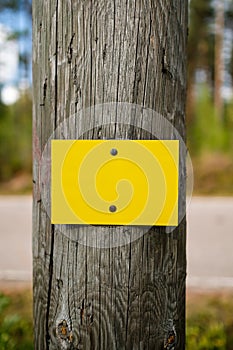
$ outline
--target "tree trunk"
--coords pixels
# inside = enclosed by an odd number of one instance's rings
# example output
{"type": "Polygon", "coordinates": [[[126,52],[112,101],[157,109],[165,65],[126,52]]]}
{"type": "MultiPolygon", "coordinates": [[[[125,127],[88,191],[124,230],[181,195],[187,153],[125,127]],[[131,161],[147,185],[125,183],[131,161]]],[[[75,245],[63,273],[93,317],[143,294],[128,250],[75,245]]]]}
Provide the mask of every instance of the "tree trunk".
{"type": "Polygon", "coordinates": [[[215,25],[216,29],[215,38],[215,77],[214,96],[215,112],[216,110],[217,117],[221,122],[223,118],[223,111],[224,103],[222,95],[223,79],[224,70],[223,47],[224,24],[224,3],[221,2],[223,1],[218,1],[216,7],[216,21],[215,25]]]}
{"type": "MultiPolygon", "coordinates": [[[[34,103],[33,113],[34,117],[34,179],[33,234],[35,349],[173,349],[185,349],[186,222],[185,217],[171,234],[161,227],[153,227],[141,236],[139,228],[127,228],[129,236],[139,231],[138,239],[108,248],[103,248],[80,243],[80,235],[88,240],[89,234],[105,232],[106,237],[112,237],[117,233],[119,238],[125,231],[124,226],[98,227],[88,227],[69,226],[59,229],[59,225],[52,225],[41,191],[49,193],[50,183],[46,180],[42,165],[42,153],[50,137],[61,122],[69,121],[70,115],[74,117],[85,138],[137,138],[148,139],[149,133],[134,126],[122,126],[121,130],[108,125],[107,119],[101,128],[88,133],[85,126],[92,125],[95,115],[91,113],[80,116],[80,111],[91,106],[112,102],[125,102],[152,109],[169,120],[185,140],[186,50],[187,20],[187,0],[163,1],[140,0],[130,1],[113,0],[81,1],[37,0],[33,4],[34,47],[33,51],[34,103]]],[[[180,198],[183,206],[185,197],[184,180],[185,174],[184,159],[180,159],[182,163],[181,171],[180,198]]],[[[156,127],[151,124],[152,135],[156,127]]],[[[120,118],[117,114],[108,118],[120,118]]],[[[169,134],[172,130],[164,130],[169,134]]]]}

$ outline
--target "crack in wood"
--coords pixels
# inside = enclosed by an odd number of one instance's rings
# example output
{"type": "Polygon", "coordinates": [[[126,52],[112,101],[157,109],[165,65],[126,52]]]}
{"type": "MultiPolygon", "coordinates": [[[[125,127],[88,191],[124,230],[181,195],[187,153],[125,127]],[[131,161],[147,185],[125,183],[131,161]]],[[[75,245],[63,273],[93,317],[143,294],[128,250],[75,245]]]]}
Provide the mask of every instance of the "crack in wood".
{"type": "Polygon", "coordinates": [[[52,287],[53,269],[53,263],[54,245],[54,225],[51,225],[51,246],[49,258],[49,272],[48,291],[47,303],[46,322],[46,339],[47,349],[49,349],[50,338],[49,329],[49,319],[50,307],[51,299],[52,287]]]}
{"type": "Polygon", "coordinates": [[[75,35],[75,33],[73,33],[68,47],[67,54],[68,63],[69,65],[72,61],[73,51],[73,42],[75,35]]]}
{"type": "Polygon", "coordinates": [[[107,44],[105,44],[103,50],[103,62],[105,63],[107,51],[107,44]]]}
{"type": "Polygon", "coordinates": [[[43,85],[43,102],[39,105],[41,106],[45,106],[45,102],[47,93],[47,78],[45,78],[43,85]]]}
{"type": "Polygon", "coordinates": [[[173,75],[171,71],[170,65],[168,63],[166,53],[164,48],[163,47],[162,63],[162,73],[167,76],[169,80],[173,80],[173,75]]]}

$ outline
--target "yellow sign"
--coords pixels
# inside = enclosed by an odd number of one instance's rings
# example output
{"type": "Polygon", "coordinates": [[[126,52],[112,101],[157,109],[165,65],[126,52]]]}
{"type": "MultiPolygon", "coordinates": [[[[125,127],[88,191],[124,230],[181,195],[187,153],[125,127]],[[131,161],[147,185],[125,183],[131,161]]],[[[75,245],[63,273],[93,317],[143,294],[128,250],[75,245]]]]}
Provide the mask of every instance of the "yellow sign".
{"type": "Polygon", "coordinates": [[[179,140],[173,140],[61,140],[52,140],[51,151],[52,167],[51,214],[52,224],[86,224],[109,225],[139,225],[178,226],[178,196],[179,140]]]}

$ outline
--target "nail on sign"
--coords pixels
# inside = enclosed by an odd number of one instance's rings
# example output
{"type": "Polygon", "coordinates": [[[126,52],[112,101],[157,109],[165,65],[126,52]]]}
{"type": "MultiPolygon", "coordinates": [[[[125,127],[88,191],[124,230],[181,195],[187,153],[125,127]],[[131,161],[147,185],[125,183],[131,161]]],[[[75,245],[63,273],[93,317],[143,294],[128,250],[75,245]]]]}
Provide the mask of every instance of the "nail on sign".
{"type": "Polygon", "coordinates": [[[179,140],[173,140],[52,140],[51,149],[52,169],[51,212],[52,224],[74,224],[119,225],[178,226],[178,189],[179,167],[179,140]]]}

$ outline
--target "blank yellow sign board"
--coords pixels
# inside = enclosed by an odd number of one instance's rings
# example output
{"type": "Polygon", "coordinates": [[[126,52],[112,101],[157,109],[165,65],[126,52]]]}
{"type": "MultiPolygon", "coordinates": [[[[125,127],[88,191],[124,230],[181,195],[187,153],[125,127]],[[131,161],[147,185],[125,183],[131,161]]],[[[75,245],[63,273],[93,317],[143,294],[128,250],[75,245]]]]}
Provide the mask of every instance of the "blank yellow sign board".
{"type": "Polygon", "coordinates": [[[178,226],[178,188],[179,166],[179,140],[51,140],[51,147],[51,219],[53,224],[78,224],[117,225],[178,226]]]}

